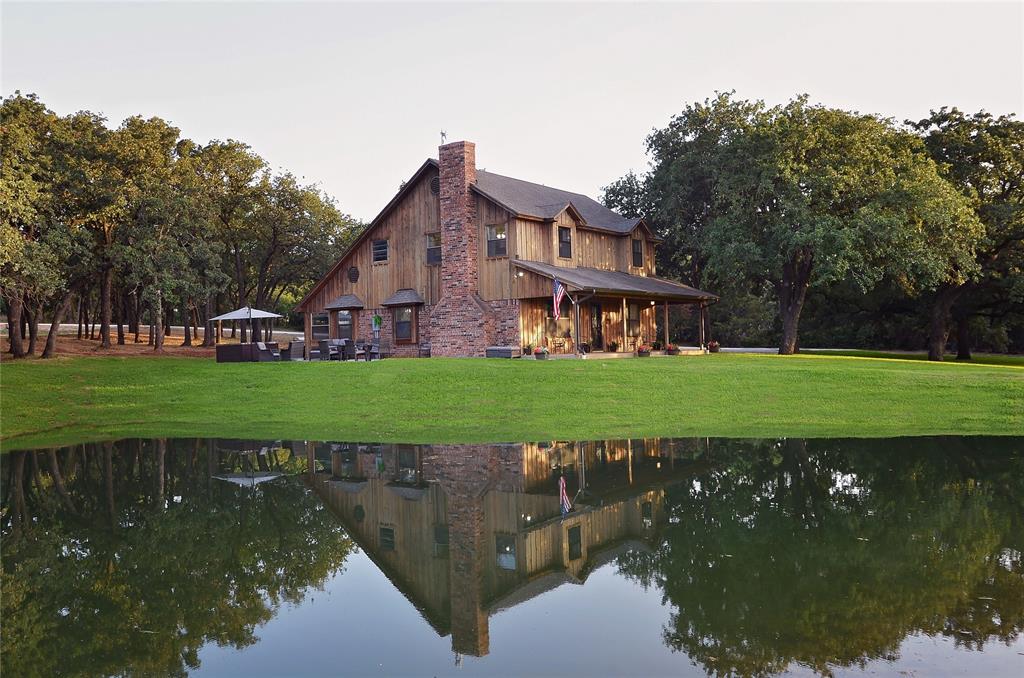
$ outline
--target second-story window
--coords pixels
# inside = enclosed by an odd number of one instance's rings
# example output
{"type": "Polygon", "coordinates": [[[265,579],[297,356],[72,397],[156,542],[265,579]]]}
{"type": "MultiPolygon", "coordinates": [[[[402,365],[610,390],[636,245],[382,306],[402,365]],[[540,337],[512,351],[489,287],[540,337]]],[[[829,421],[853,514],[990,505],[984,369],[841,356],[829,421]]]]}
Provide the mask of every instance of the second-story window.
{"type": "Polygon", "coordinates": [[[571,258],[572,256],[571,228],[565,227],[558,227],[558,256],[561,258],[571,258]]]}
{"type": "Polygon", "coordinates": [[[388,240],[372,240],[372,260],[374,263],[387,262],[389,254],[388,247],[388,240]]]}
{"type": "Polygon", "coordinates": [[[427,242],[426,245],[426,263],[429,265],[436,265],[440,264],[442,260],[441,243],[441,233],[431,233],[426,235],[427,242]]]}
{"type": "Polygon", "coordinates": [[[507,256],[507,239],[506,228],[504,224],[495,224],[486,226],[487,246],[487,257],[496,257],[507,256]]]}
{"type": "Polygon", "coordinates": [[[632,265],[635,267],[643,267],[644,261],[643,240],[639,239],[632,239],[632,265]]]}

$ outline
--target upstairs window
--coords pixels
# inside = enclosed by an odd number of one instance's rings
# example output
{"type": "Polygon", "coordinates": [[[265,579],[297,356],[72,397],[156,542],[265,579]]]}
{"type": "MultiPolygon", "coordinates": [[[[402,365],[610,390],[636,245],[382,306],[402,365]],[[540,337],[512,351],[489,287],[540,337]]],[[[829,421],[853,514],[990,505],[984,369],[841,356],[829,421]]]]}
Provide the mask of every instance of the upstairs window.
{"type": "Polygon", "coordinates": [[[395,528],[382,526],[379,529],[380,548],[384,551],[394,551],[396,543],[395,538],[395,528]]]}
{"type": "Polygon", "coordinates": [[[507,256],[507,236],[505,224],[495,224],[486,226],[487,246],[487,257],[500,257],[507,256]]]}
{"type": "Polygon", "coordinates": [[[374,263],[387,262],[389,254],[388,249],[388,240],[372,240],[372,260],[374,263]]]}
{"type": "Polygon", "coordinates": [[[568,543],[569,559],[574,560],[582,558],[582,541],[581,526],[576,526],[568,529],[568,543]]]}
{"type": "Polygon", "coordinates": [[[427,265],[440,265],[442,260],[441,243],[441,233],[431,233],[426,235],[426,261],[427,265]]]}
{"type": "Polygon", "coordinates": [[[631,303],[627,305],[627,332],[629,337],[638,337],[640,334],[640,304],[631,303]]]}
{"type": "Polygon", "coordinates": [[[558,256],[561,258],[571,258],[572,256],[571,228],[565,227],[558,227],[558,256]]]}
{"type": "Polygon", "coordinates": [[[632,239],[632,266],[638,268],[643,267],[644,263],[643,240],[639,239],[632,239]]]}
{"type": "Polygon", "coordinates": [[[499,568],[507,570],[516,570],[516,543],[514,535],[496,534],[496,561],[499,568]]]}

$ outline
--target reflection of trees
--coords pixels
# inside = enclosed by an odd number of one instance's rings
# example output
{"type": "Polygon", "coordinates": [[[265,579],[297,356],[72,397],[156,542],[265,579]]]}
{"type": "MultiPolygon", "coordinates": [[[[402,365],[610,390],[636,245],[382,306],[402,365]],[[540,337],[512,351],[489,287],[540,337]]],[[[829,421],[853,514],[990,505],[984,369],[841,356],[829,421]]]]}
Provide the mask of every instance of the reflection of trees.
{"type": "Polygon", "coordinates": [[[204,442],[185,441],[128,441],[37,452],[15,452],[3,457],[4,491],[2,589],[3,641],[2,672],[6,675],[180,675],[198,664],[198,650],[209,642],[241,648],[254,642],[256,627],[272,618],[281,602],[299,602],[309,587],[319,585],[342,566],[353,544],[298,479],[281,479],[249,489],[209,478],[217,461],[204,442]]]}
{"type": "Polygon", "coordinates": [[[718,443],[719,469],[693,483],[671,489],[666,499],[669,521],[662,544],[652,553],[632,553],[619,559],[621,571],[646,586],[658,586],[674,609],[663,640],[673,649],[684,651],[710,674],[762,675],[778,672],[795,662],[827,674],[830,666],[853,666],[894,654],[909,633],[943,634],[974,648],[993,641],[1011,642],[1024,629],[1024,520],[1024,463],[1019,455],[994,449],[1000,442],[908,441],[785,441],[760,443],[718,443]]]}

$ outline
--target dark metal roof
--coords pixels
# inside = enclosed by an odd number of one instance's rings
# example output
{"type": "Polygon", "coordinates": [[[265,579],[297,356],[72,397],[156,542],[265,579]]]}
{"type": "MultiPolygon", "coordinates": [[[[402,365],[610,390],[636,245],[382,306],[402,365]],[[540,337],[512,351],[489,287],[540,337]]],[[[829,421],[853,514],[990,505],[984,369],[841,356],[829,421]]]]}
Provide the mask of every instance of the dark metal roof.
{"type": "Polygon", "coordinates": [[[513,264],[523,269],[552,279],[556,278],[570,289],[622,296],[654,297],[670,301],[716,301],[717,296],[680,283],[649,276],[639,276],[621,272],[579,267],[560,267],[540,262],[525,260],[513,260],[513,264]]]}
{"type": "Polygon", "coordinates": [[[571,204],[589,227],[621,234],[629,234],[642,220],[623,217],[588,196],[504,176],[478,169],[474,189],[515,213],[524,216],[530,216],[542,219],[553,219],[571,204]]]}
{"type": "Polygon", "coordinates": [[[363,303],[355,294],[346,294],[338,297],[326,304],[324,310],[356,310],[365,308],[363,303]]]}
{"type": "Polygon", "coordinates": [[[397,306],[420,305],[425,303],[424,299],[415,290],[406,288],[397,291],[390,297],[381,303],[382,306],[397,306]]]}

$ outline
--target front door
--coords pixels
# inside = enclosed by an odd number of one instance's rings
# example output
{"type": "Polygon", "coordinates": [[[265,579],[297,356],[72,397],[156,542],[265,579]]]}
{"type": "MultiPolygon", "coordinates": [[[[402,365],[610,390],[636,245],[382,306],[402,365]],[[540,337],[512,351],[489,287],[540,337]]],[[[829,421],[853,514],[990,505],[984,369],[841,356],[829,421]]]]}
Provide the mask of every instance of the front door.
{"type": "Polygon", "coordinates": [[[592,304],[591,313],[591,350],[604,350],[603,332],[602,309],[600,304],[592,304]]]}

